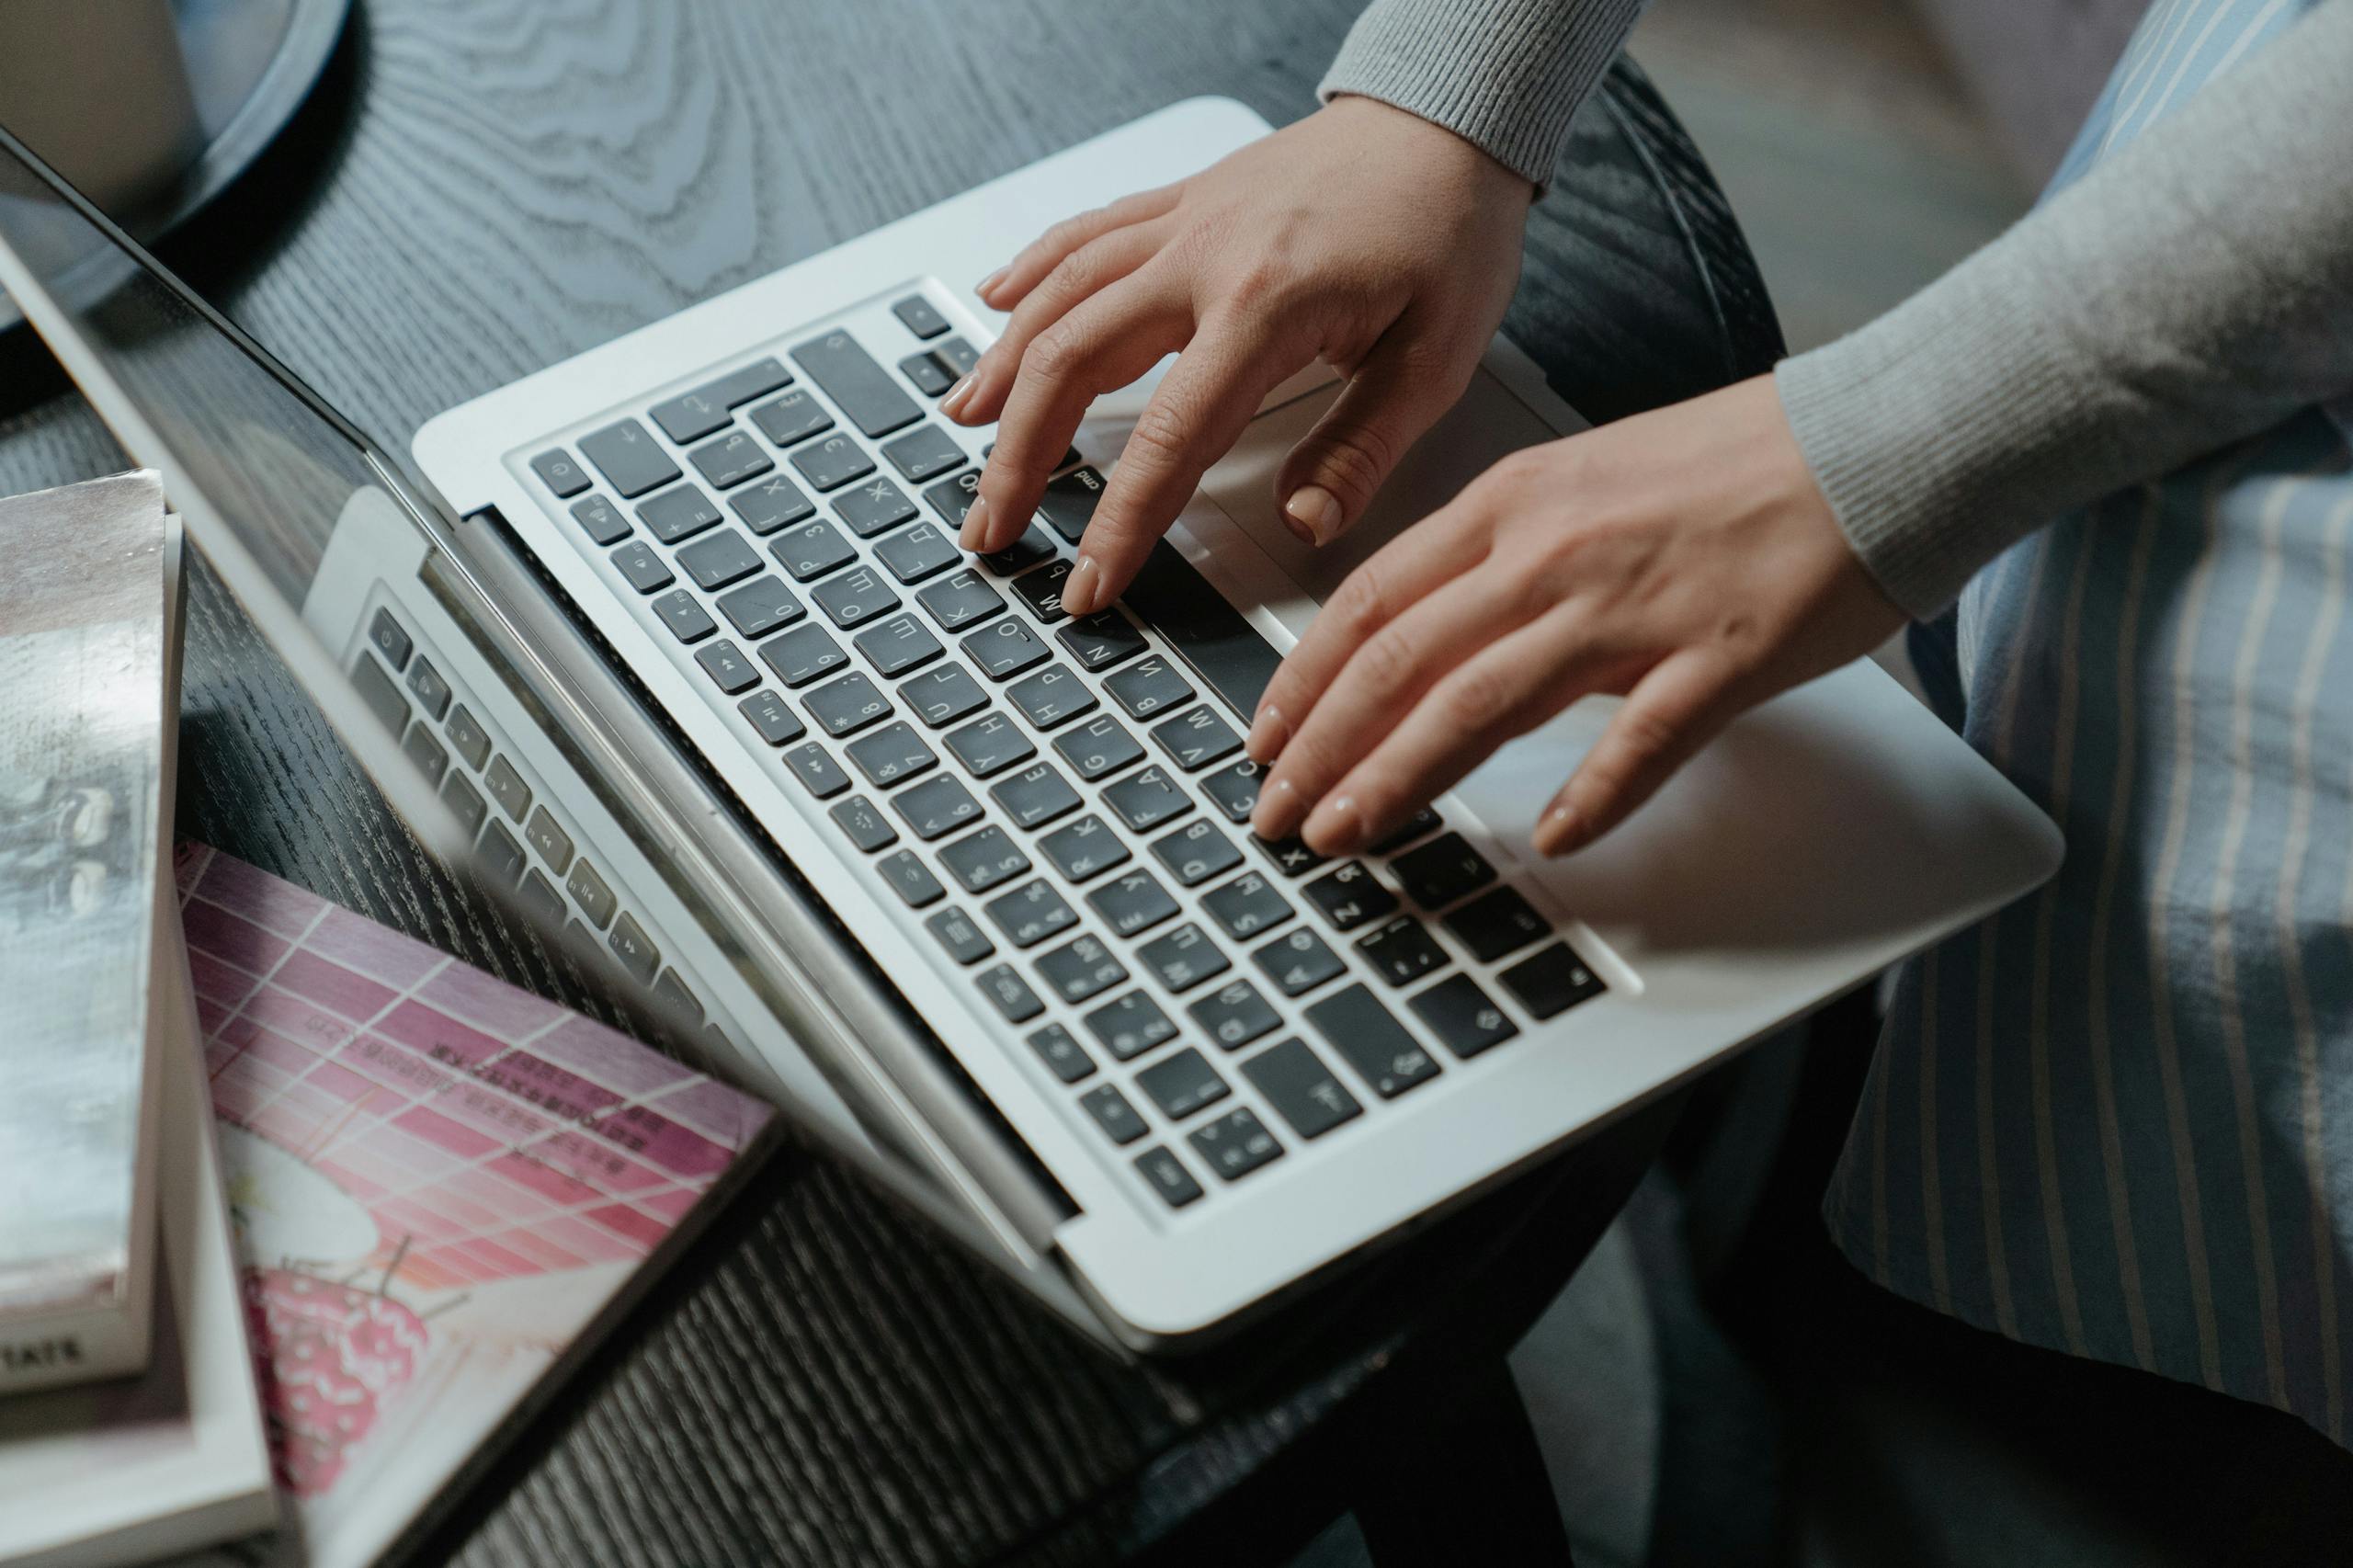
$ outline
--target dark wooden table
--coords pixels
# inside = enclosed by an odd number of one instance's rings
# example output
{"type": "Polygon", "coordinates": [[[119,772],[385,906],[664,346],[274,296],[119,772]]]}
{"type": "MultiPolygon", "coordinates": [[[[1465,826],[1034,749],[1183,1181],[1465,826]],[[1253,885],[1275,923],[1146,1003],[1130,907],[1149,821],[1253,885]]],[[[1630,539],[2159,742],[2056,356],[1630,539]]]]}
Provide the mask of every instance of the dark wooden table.
{"type": "MultiPolygon", "coordinates": [[[[1089,1562],[1134,1552],[1175,1562],[1279,1562],[1343,1506],[1357,1506],[1383,1558],[1504,1562],[1559,1546],[1500,1357],[1563,1283],[1656,1152],[1673,1108],[1638,1116],[1389,1253],[1211,1358],[1137,1371],[1098,1354],[860,1182],[799,1151],[781,1153],[422,1550],[475,1563],[1089,1562]]],[[[424,418],[516,377],[1179,97],[1223,92],[1280,123],[1303,113],[1357,0],[870,0],[825,6],[747,0],[365,0],[316,97],[250,176],[165,247],[165,258],[392,451],[424,418]]],[[[1691,394],[1770,365],[1779,333],[1737,229],[1696,153],[1637,71],[1622,62],[1584,114],[1554,188],[1536,211],[1512,330],[1573,403],[1597,421],[1691,394]]],[[[607,1001],[415,849],[244,621],[201,573],[191,595],[178,827],[557,998],[609,1017],[607,1001]]],[[[123,464],[87,411],[21,333],[0,354],[0,493],[87,477],[123,464]]]]}

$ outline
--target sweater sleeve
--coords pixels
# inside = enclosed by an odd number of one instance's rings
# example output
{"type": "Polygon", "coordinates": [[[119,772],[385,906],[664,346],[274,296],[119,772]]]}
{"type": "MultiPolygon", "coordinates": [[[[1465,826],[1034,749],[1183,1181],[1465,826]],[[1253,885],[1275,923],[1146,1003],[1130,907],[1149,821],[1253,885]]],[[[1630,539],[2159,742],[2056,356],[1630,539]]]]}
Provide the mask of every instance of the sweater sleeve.
{"type": "Polygon", "coordinates": [[[2018,539],[2073,509],[2198,458],[2353,390],[2353,119],[2343,99],[2353,74],[2353,0],[2330,0],[1912,300],[1848,337],[1781,363],[1776,382],[1802,449],[1858,554],[1896,604],[1924,618],[1951,602],[1976,569],[2018,539]]]}
{"type": "Polygon", "coordinates": [[[1548,184],[1573,115],[1620,50],[1643,7],[1643,0],[1374,0],[1354,25],[1317,91],[1324,101],[1344,95],[1371,97],[1457,133],[1540,187],[1548,184]]]}

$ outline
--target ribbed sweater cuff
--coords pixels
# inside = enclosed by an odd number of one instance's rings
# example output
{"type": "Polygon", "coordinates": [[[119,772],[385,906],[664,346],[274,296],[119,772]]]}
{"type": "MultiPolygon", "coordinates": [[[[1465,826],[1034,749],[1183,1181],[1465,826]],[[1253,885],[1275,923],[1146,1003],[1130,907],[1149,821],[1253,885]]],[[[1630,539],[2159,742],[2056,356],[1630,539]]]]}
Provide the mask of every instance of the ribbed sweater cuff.
{"type": "Polygon", "coordinates": [[[1375,0],[1357,20],[1317,92],[1324,102],[1344,94],[1374,98],[1445,127],[1540,187],[1548,184],[1574,112],[1621,47],[1642,8],[1642,0],[1375,0]]]}

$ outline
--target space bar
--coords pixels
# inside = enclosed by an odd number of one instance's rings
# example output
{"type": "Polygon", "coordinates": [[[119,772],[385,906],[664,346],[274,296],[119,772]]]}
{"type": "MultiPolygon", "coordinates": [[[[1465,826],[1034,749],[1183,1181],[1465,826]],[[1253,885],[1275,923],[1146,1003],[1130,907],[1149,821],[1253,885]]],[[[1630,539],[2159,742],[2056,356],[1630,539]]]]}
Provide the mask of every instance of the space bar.
{"type": "Polygon", "coordinates": [[[1253,716],[1266,687],[1280,662],[1280,656],[1216,588],[1166,542],[1158,542],[1122,597],[1131,610],[1166,639],[1184,661],[1245,722],[1253,716]]]}

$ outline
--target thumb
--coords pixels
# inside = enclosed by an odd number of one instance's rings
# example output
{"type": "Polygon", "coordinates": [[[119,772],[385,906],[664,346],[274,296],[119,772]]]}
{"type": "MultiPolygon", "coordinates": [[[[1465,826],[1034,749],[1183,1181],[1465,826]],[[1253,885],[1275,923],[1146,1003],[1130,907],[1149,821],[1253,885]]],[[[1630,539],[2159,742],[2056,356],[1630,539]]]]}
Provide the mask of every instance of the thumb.
{"type": "Polygon", "coordinates": [[[1311,545],[1325,545],[1360,519],[1397,462],[1454,402],[1468,376],[1432,375],[1427,352],[1414,352],[1392,338],[1383,338],[1365,358],[1330,408],[1289,455],[1277,476],[1276,499],[1287,528],[1311,545]]]}

